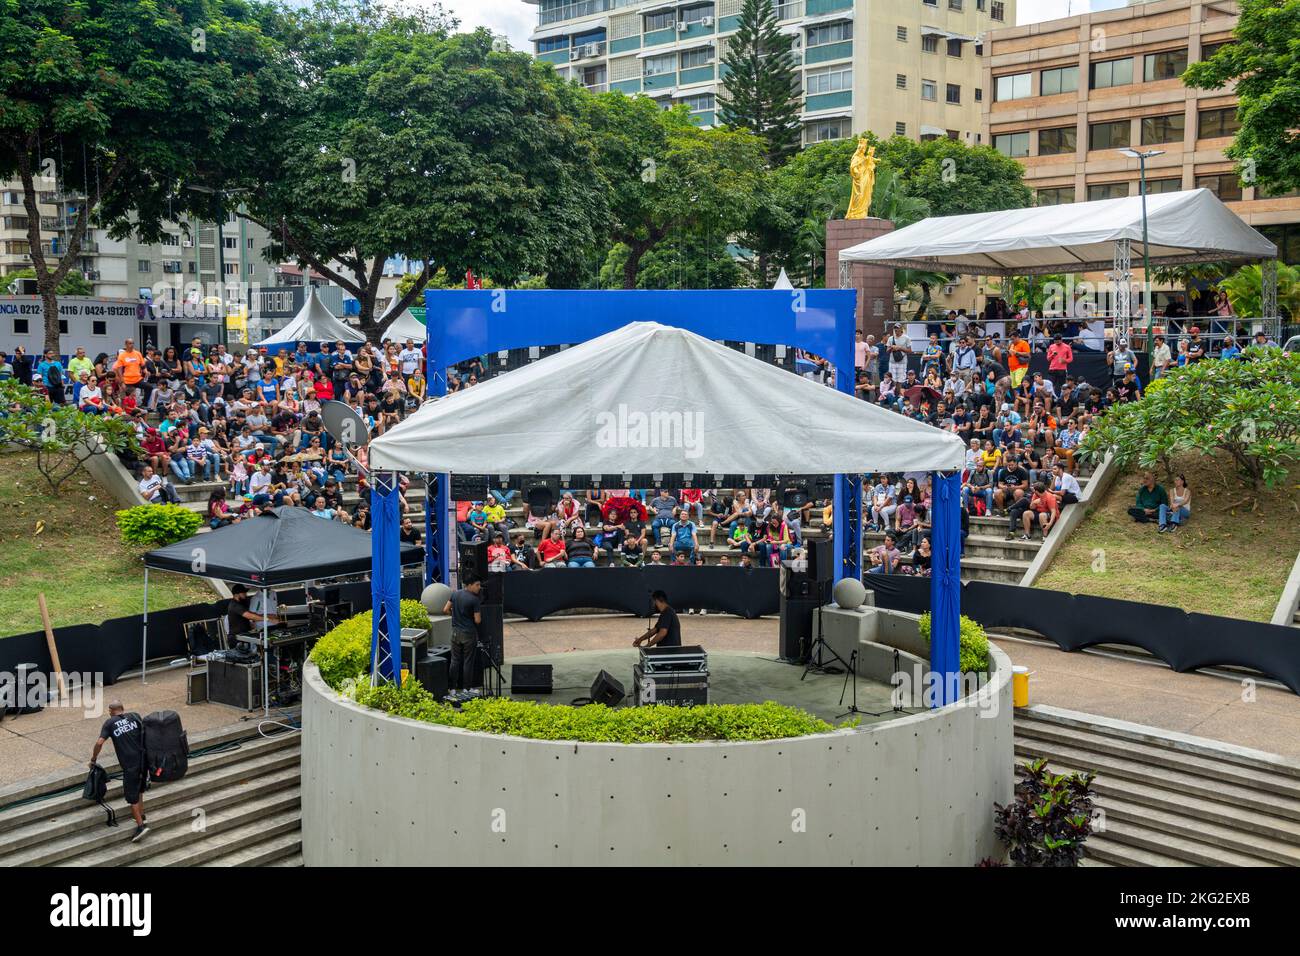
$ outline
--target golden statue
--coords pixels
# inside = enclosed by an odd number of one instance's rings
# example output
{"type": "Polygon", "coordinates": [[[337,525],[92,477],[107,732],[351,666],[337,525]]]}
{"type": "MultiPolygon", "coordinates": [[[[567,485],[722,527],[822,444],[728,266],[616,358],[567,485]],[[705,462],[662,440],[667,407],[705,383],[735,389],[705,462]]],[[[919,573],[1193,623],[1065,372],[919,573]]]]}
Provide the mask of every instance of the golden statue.
{"type": "Polygon", "coordinates": [[[852,181],[851,201],[845,218],[849,220],[859,220],[868,218],[868,214],[874,189],[878,162],[873,145],[868,150],[867,139],[861,138],[851,162],[850,172],[852,181]]]}

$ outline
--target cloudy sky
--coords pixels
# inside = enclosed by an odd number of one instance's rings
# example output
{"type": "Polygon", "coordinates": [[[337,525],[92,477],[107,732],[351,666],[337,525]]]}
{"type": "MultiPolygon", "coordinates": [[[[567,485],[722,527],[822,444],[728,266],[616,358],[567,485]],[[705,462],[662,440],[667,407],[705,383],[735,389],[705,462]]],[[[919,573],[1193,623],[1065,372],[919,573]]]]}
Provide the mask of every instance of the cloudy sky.
{"type": "MultiPolygon", "coordinates": [[[[496,33],[506,35],[516,49],[529,49],[527,38],[537,20],[537,7],[522,0],[441,0],[443,7],[460,19],[463,29],[472,29],[484,25],[496,33]]],[[[1093,9],[1107,9],[1123,5],[1124,0],[1018,0],[1018,18],[1020,23],[1034,22],[1086,12],[1090,4],[1093,9]]]]}

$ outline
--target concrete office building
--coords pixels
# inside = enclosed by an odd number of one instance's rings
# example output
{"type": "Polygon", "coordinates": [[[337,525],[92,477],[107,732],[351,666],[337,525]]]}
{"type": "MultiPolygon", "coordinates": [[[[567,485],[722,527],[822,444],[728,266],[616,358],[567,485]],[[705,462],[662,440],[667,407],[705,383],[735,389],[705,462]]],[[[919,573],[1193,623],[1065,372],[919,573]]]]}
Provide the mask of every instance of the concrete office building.
{"type": "MultiPolygon", "coordinates": [[[[981,141],[982,78],[979,38],[998,25],[1015,23],[1015,0],[773,0],[784,31],[792,35],[803,94],[804,143],[844,138],[869,130],[884,138],[898,134],[920,139],[947,136],[973,145],[981,141]]],[[[537,58],[553,63],[562,74],[594,91],[614,90],[650,96],[666,107],[683,102],[700,125],[716,123],[719,95],[726,78],[722,63],[738,23],[742,0],[664,2],[660,0],[525,0],[538,7],[538,25],[532,36],[537,58]]]]}
{"type": "Polygon", "coordinates": [[[1122,147],[1165,152],[1147,161],[1147,185],[1152,193],[1208,187],[1244,220],[1274,241],[1286,263],[1300,262],[1300,196],[1273,196],[1240,178],[1224,152],[1237,128],[1234,90],[1199,90],[1186,87],[1180,77],[1188,65],[1206,58],[1230,39],[1240,10],[1235,0],[1148,0],[1113,10],[992,31],[986,39],[984,125],[986,139],[1002,152],[1019,160],[1040,205],[1138,195],[1139,162],[1118,152],[1122,147]]]}

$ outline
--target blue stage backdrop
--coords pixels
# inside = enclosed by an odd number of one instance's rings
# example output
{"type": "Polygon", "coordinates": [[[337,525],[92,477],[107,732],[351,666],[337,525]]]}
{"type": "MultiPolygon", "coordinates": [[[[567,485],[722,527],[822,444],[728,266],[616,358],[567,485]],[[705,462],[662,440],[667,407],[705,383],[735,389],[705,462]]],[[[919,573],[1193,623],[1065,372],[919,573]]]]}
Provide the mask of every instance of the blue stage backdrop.
{"type": "MultiPolygon", "coordinates": [[[[857,292],[850,290],[793,290],[590,291],[586,290],[430,290],[425,292],[429,394],[434,397],[446,394],[446,368],[461,361],[505,350],[584,342],[634,322],[647,321],[683,328],[711,339],[773,344],[805,349],[830,361],[836,369],[835,388],[849,394],[853,392],[857,292]]],[[[835,483],[834,506],[835,579],[861,576],[861,476],[838,475],[835,483]]],[[[439,511],[430,545],[438,551],[437,569],[444,583],[449,583],[449,557],[456,535],[443,509],[439,511]]],[[[957,661],[956,635],[939,626],[934,640],[953,644],[936,650],[938,661],[957,661]]],[[[959,512],[955,499],[948,508],[935,508],[934,525],[959,526],[959,512]]],[[[397,532],[372,508],[375,539],[397,532]]],[[[393,582],[375,582],[376,606],[397,589],[393,582]]],[[[437,507],[446,508],[447,475],[438,475],[437,507]]],[[[959,599],[955,591],[950,600],[955,608],[959,599]]]]}

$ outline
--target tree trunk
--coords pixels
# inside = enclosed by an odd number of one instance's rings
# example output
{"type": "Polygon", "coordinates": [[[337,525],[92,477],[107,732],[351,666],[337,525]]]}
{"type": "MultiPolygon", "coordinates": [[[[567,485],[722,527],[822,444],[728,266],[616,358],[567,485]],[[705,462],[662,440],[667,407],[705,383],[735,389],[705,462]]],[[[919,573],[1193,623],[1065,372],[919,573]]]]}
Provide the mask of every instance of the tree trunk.
{"type": "Polygon", "coordinates": [[[648,246],[639,243],[629,244],[629,254],[623,268],[623,290],[636,290],[639,271],[639,264],[648,246]]]}
{"type": "Polygon", "coordinates": [[[56,356],[60,355],[60,326],[57,287],[48,271],[42,268],[38,273],[38,286],[45,319],[44,328],[44,348],[55,352],[56,356]]]}
{"type": "Polygon", "coordinates": [[[919,284],[922,290],[922,296],[914,321],[918,322],[923,321],[928,311],[931,300],[930,287],[929,283],[923,282],[919,284]]]}

